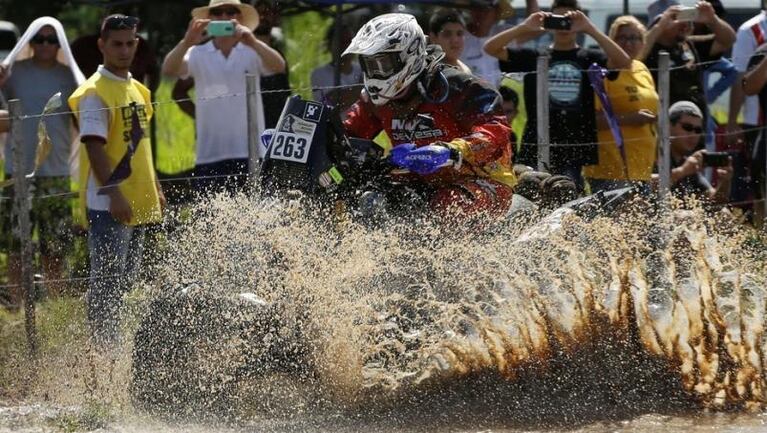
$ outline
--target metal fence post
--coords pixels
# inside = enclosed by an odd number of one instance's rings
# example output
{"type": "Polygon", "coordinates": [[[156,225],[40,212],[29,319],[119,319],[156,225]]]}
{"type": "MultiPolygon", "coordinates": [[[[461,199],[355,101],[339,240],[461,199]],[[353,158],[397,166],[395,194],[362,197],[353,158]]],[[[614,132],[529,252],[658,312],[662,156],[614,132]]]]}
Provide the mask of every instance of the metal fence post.
{"type": "Polygon", "coordinates": [[[551,146],[550,141],[549,126],[549,65],[550,57],[547,55],[542,55],[538,57],[536,75],[537,73],[537,139],[538,171],[549,171],[550,153],[551,146]]]}
{"type": "Polygon", "coordinates": [[[258,84],[259,77],[249,73],[246,77],[246,97],[247,121],[249,156],[248,169],[250,184],[255,187],[257,184],[257,176],[260,170],[260,157],[259,153],[260,139],[257,121],[256,117],[258,100],[261,96],[257,91],[259,83],[258,84]]]}
{"type": "Polygon", "coordinates": [[[21,102],[17,99],[9,100],[10,133],[13,140],[13,169],[14,191],[14,207],[16,211],[16,229],[20,239],[21,287],[24,292],[25,329],[27,336],[30,355],[35,358],[37,351],[37,343],[35,321],[34,288],[33,255],[31,236],[30,217],[31,198],[29,194],[29,181],[26,176],[26,167],[24,167],[24,159],[21,102]]]}
{"type": "Polygon", "coordinates": [[[670,129],[669,112],[668,114],[669,106],[670,82],[669,74],[670,68],[670,60],[668,51],[660,51],[659,56],[658,87],[659,95],[658,130],[659,135],[658,140],[658,168],[659,180],[658,197],[661,202],[665,199],[670,189],[671,183],[670,129]]]}
{"type": "MultiPolygon", "coordinates": [[[[763,211],[761,224],[762,230],[767,231],[767,155],[765,155],[765,160],[763,161],[764,165],[765,180],[763,183],[763,192],[762,199],[763,211]]],[[[764,131],[761,133],[765,133],[764,131]]]]}

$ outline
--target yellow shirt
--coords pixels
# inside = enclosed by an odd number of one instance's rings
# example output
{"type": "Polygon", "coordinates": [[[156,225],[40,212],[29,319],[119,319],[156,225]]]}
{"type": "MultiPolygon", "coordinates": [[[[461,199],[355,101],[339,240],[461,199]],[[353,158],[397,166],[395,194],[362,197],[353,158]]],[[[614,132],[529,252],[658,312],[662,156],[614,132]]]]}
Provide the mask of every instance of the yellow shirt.
{"type": "MultiPolygon", "coordinates": [[[[96,72],[74,92],[67,102],[79,121],[78,107],[83,96],[94,94],[98,96],[109,109],[109,128],[105,150],[111,172],[127,152],[130,141],[130,137],[132,110],[130,104],[135,103],[142,128],[145,133],[130,161],[131,175],[119,183],[118,188],[130,204],[133,216],[128,225],[136,225],[159,222],[162,218],[156,182],[156,175],[153,167],[151,147],[148,135],[148,125],[153,112],[150,91],[135,79],[120,81],[108,78],[96,72]]],[[[85,146],[81,142],[80,155],[80,199],[82,208],[86,203],[86,193],[85,188],[90,170],[90,165],[85,146]]]]}
{"type": "MultiPolygon", "coordinates": [[[[605,79],[605,87],[616,116],[632,113],[645,109],[657,114],[659,100],[652,76],[647,68],[641,61],[633,60],[630,71],[621,71],[615,80],[605,79]]],[[[640,126],[621,126],[625,147],[629,180],[650,180],[656,156],[656,133],[654,124],[647,124],[640,126]]],[[[584,175],[589,178],[604,179],[625,179],[624,164],[610,129],[598,129],[599,153],[599,164],[584,167],[584,175]]],[[[595,108],[600,112],[602,108],[599,99],[595,95],[596,101],[595,108]]]]}

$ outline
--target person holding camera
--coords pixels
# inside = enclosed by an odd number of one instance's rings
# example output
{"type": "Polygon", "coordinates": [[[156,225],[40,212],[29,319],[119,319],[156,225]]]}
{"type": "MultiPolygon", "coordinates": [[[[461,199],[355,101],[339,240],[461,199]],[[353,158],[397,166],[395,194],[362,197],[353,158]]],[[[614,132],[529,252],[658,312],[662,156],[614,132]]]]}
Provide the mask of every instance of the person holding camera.
{"type": "Polygon", "coordinates": [[[550,101],[550,124],[557,126],[550,131],[551,150],[549,173],[570,176],[581,188],[583,184],[581,170],[584,165],[596,164],[598,160],[597,145],[597,130],[593,90],[588,79],[587,70],[594,63],[612,68],[627,69],[631,68],[631,59],[622,48],[598,29],[581,10],[577,0],[554,0],[551,13],[537,12],[530,15],[524,22],[489,39],[484,46],[485,51],[499,59],[501,71],[527,73],[523,81],[528,122],[525,129],[519,155],[515,162],[535,166],[537,162],[537,111],[536,91],[538,78],[535,73],[538,57],[546,53],[535,49],[507,47],[508,43],[520,43],[534,38],[547,31],[553,32],[553,45],[546,50],[551,56],[549,71],[550,101]],[[589,34],[604,51],[581,48],[577,41],[578,33],[589,34]]]}
{"type": "MultiPolygon", "coordinates": [[[[199,178],[195,183],[198,191],[209,192],[225,188],[231,192],[245,188],[248,163],[248,126],[246,104],[246,74],[267,75],[285,72],[285,60],[278,52],[256,37],[252,32],[259,25],[259,15],[253,7],[236,0],[211,0],[208,6],[193,9],[191,21],[184,37],[166,57],[163,63],[162,73],[177,78],[193,77],[196,89],[195,113],[196,125],[196,164],[192,175],[199,178]]],[[[261,98],[257,98],[256,113],[257,134],[264,130],[264,112],[261,98]]],[[[256,92],[260,91],[256,79],[256,92]]]]}
{"type": "MultiPolygon", "coordinates": [[[[743,90],[745,95],[752,96],[758,95],[759,106],[761,113],[767,113],[767,77],[767,42],[758,47],[756,51],[751,57],[748,64],[748,71],[745,75],[743,82],[743,90]]],[[[767,166],[767,133],[764,128],[765,124],[764,116],[760,116],[761,127],[757,131],[757,136],[754,140],[752,153],[751,174],[753,185],[754,196],[757,200],[764,199],[767,195],[765,190],[767,166]]],[[[764,206],[755,206],[759,209],[756,220],[761,221],[765,218],[764,211],[764,206]]]]}
{"type": "Polygon", "coordinates": [[[657,87],[658,77],[659,55],[662,50],[668,52],[670,59],[670,80],[673,84],[670,88],[670,103],[684,100],[694,102],[706,118],[707,110],[704,81],[704,72],[709,62],[720,59],[723,53],[730,49],[735,41],[736,35],[732,27],[716,15],[715,9],[709,2],[701,1],[694,7],[688,8],[676,5],[667,9],[654,20],[646,36],[646,51],[643,56],[645,63],[652,73],[657,87]],[[704,24],[712,33],[714,37],[691,39],[695,23],[704,24]]]}
{"type": "Polygon", "coordinates": [[[732,159],[725,153],[713,153],[700,149],[704,132],[704,118],[702,110],[694,103],[690,101],[677,101],[669,109],[671,147],[671,192],[679,197],[695,196],[708,199],[715,203],[722,204],[728,204],[733,172],[732,159]],[[718,182],[716,187],[712,187],[703,174],[705,167],[715,167],[718,182]]]}
{"type": "Polygon", "coordinates": [[[588,180],[592,193],[631,186],[645,187],[650,181],[656,157],[656,129],[659,98],[650,72],[644,64],[637,59],[643,50],[645,29],[644,25],[632,15],[626,15],[615,18],[608,32],[609,37],[618,43],[633,60],[630,70],[615,71],[603,80],[605,91],[619,125],[623,140],[623,153],[618,146],[599,101],[597,107],[600,112],[597,116],[599,149],[599,164],[584,167],[584,174],[588,180]]]}

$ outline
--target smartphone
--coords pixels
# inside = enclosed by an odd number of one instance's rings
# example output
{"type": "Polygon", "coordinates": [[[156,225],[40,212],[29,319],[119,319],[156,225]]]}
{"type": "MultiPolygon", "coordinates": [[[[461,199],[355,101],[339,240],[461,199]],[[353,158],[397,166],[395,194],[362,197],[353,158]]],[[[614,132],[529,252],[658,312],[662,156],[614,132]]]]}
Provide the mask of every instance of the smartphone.
{"type": "Polygon", "coordinates": [[[704,166],[711,167],[724,167],[729,165],[730,156],[728,152],[704,152],[703,155],[703,162],[704,166]]]}
{"type": "Polygon", "coordinates": [[[561,15],[557,15],[549,14],[544,17],[543,24],[543,28],[551,30],[570,30],[572,25],[571,20],[567,17],[561,15]]]}
{"type": "Polygon", "coordinates": [[[698,17],[698,9],[695,7],[683,7],[677,12],[676,17],[676,21],[695,21],[698,17]]]}
{"type": "Polygon", "coordinates": [[[235,27],[233,21],[212,21],[207,24],[206,30],[208,35],[213,37],[232,36],[235,34],[235,27]]]}

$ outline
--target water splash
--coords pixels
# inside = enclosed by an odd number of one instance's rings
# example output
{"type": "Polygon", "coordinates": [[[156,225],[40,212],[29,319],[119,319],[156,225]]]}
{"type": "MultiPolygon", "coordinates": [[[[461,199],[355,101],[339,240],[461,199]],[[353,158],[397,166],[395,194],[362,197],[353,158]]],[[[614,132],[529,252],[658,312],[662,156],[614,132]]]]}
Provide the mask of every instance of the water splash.
{"type": "MultiPolygon", "coordinates": [[[[482,383],[498,390],[505,387],[519,399],[534,388],[550,393],[598,387],[605,400],[639,404],[649,395],[661,395],[696,406],[717,409],[761,409],[765,402],[764,379],[765,261],[751,232],[717,233],[702,212],[672,212],[666,216],[639,214],[585,222],[572,215],[560,214],[561,228],[553,233],[523,234],[523,226],[494,225],[483,232],[474,226],[444,228],[424,220],[378,228],[363,227],[325,211],[306,212],[306,203],[217,198],[169,239],[170,247],[154,270],[154,284],[163,296],[174,283],[195,281],[204,296],[225,297],[247,292],[271,308],[258,310],[236,323],[253,323],[253,316],[272,315],[279,320],[257,326],[269,328],[248,337],[217,338],[197,345],[215,354],[205,365],[215,365],[221,378],[248,394],[241,406],[265,408],[293,371],[310,383],[291,395],[291,409],[314,399],[328,399],[352,407],[377,402],[406,401],[416,396],[482,383]],[[255,358],[259,364],[286,363],[278,376],[242,374],[243,366],[255,358]],[[253,346],[279,341],[279,353],[252,355],[253,346]],[[749,241],[757,247],[743,249],[749,241]]],[[[223,309],[224,321],[236,316],[236,309],[223,309]]],[[[211,320],[204,314],[195,320],[211,320]]]]}

